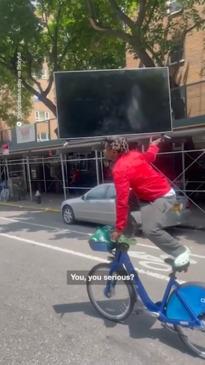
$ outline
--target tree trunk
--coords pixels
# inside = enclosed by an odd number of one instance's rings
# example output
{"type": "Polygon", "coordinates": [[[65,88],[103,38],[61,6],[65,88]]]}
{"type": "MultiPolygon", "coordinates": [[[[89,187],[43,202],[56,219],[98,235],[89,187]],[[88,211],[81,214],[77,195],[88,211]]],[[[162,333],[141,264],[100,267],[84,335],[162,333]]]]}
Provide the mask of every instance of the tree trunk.
{"type": "Polygon", "coordinates": [[[57,114],[56,105],[49,99],[43,95],[41,95],[40,101],[42,101],[51,111],[55,116],[56,118],[57,114]]]}
{"type": "Polygon", "coordinates": [[[155,63],[154,62],[148,54],[144,51],[137,49],[135,49],[135,51],[141,61],[145,67],[155,67],[155,63]]]}
{"type": "Polygon", "coordinates": [[[56,105],[42,93],[36,90],[24,80],[22,80],[22,83],[27,90],[32,94],[37,96],[42,103],[48,107],[55,116],[55,117],[57,116],[56,105]]]}

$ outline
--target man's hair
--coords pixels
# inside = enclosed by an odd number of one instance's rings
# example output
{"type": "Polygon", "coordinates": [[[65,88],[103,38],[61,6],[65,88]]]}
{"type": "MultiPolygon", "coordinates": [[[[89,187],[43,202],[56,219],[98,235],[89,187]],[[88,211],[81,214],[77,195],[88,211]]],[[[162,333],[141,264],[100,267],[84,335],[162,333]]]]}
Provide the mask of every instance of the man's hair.
{"type": "Polygon", "coordinates": [[[109,148],[113,150],[118,152],[119,153],[125,153],[129,151],[129,146],[126,138],[124,137],[108,137],[110,138],[106,138],[104,142],[104,146],[109,148]]]}

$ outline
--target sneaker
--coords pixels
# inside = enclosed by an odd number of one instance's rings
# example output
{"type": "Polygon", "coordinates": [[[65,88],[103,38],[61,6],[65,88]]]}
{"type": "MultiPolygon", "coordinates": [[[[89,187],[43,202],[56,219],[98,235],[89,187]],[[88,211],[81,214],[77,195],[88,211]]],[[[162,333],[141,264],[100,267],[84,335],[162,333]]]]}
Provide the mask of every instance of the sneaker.
{"type": "Polygon", "coordinates": [[[189,248],[185,247],[185,251],[179,255],[174,259],[174,266],[176,267],[180,267],[188,264],[190,260],[190,252],[189,248]]]}

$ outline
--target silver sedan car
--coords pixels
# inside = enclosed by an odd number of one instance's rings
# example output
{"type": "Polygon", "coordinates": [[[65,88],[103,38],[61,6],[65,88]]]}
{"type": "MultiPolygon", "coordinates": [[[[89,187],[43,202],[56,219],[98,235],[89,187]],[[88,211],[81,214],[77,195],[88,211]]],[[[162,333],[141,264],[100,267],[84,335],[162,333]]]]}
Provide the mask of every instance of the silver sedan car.
{"type": "MultiPolygon", "coordinates": [[[[93,223],[114,225],[116,216],[115,211],[115,199],[116,195],[115,188],[113,183],[104,183],[106,184],[101,184],[95,187],[90,190],[85,194],[79,197],[65,200],[62,204],[61,207],[63,219],[66,224],[72,224],[77,221],[93,222],[93,223]]],[[[177,193],[177,203],[173,205],[173,207],[166,216],[166,220],[164,223],[164,227],[169,227],[178,225],[184,222],[187,218],[187,214],[189,213],[188,204],[186,197],[181,193],[177,193]]],[[[139,209],[131,213],[132,214],[139,226],[141,223],[141,215],[139,209]]]]}

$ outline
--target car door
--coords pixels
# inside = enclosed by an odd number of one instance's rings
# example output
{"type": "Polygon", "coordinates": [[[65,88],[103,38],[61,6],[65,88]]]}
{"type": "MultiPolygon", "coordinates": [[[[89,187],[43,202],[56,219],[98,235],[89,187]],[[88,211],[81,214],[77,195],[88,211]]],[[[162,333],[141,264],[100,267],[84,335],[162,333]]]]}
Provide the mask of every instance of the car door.
{"type": "Polygon", "coordinates": [[[109,224],[110,224],[114,225],[116,220],[116,191],[114,185],[114,184],[110,183],[112,184],[108,184],[107,197],[107,216],[106,216],[109,220],[109,224]]]}
{"type": "Polygon", "coordinates": [[[81,209],[81,211],[79,214],[79,219],[95,223],[110,224],[112,224],[113,220],[112,214],[111,213],[114,209],[113,210],[114,199],[109,199],[107,193],[109,185],[110,184],[102,184],[92,189],[87,193],[85,194],[83,202],[81,209]]]}

